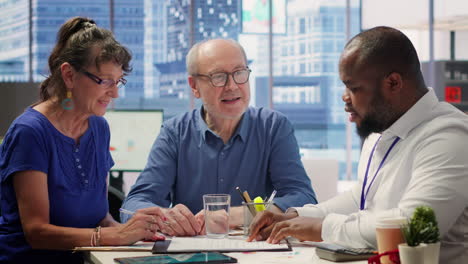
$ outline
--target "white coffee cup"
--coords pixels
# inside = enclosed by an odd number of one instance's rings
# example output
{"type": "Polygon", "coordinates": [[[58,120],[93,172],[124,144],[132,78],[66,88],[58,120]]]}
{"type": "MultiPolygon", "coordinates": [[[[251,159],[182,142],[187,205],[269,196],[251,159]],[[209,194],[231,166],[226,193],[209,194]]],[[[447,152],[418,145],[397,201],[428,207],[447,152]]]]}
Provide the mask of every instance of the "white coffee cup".
{"type": "MultiPolygon", "coordinates": [[[[378,250],[379,254],[390,251],[398,249],[398,245],[405,242],[401,229],[403,225],[407,224],[407,218],[403,217],[378,217],[376,223],[376,235],[378,250]]],[[[387,263],[391,263],[388,258],[385,256],[380,259],[383,264],[387,263]]]]}

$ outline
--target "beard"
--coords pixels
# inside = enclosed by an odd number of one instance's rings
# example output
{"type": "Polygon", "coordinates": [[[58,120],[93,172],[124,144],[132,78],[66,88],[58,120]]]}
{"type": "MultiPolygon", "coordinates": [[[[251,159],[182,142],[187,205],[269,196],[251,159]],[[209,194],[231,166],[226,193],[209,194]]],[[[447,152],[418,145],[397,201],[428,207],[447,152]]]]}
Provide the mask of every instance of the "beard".
{"type": "Polygon", "coordinates": [[[380,133],[387,129],[397,120],[396,114],[393,107],[382,95],[378,88],[372,100],[371,100],[369,109],[371,110],[362,118],[361,124],[356,126],[357,132],[359,136],[363,139],[367,138],[371,133],[380,133]]]}

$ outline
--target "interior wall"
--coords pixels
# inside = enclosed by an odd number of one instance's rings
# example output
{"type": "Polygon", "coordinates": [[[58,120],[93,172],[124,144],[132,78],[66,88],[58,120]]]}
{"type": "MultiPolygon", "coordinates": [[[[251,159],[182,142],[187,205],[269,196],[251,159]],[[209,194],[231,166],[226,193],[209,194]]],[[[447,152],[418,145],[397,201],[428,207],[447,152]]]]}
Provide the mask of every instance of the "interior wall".
{"type": "MultiPolygon", "coordinates": [[[[419,57],[421,61],[429,61],[429,35],[428,31],[429,15],[429,0],[395,0],[391,1],[385,0],[361,0],[362,6],[362,28],[365,30],[377,26],[389,26],[399,29],[409,37],[416,49],[419,57]]],[[[468,15],[468,1],[464,0],[434,0],[434,19],[436,24],[439,21],[454,21],[452,25],[457,25],[461,28],[455,30],[455,56],[456,60],[468,60],[468,49],[465,48],[468,42],[468,29],[462,27],[465,22],[468,15]]],[[[450,29],[434,30],[434,60],[446,60],[450,59],[450,29]]]]}
{"type": "Polygon", "coordinates": [[[0,137],[4,136],[13,120],[19,115],[30,105],[38,100],[39,96],[39,83],[4,83],[0,82],[0,137]]]}

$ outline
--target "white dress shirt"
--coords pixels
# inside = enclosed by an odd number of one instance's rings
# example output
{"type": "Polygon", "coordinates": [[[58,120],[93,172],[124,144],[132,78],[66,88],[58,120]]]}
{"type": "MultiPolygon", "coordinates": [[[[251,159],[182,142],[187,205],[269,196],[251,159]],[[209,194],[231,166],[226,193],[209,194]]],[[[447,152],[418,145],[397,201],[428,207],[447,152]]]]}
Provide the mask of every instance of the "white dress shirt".
{"type": "Polygon", "coordinates": [[[318,217],[323,218],[322,235],[323,240],[342,244],[352,247],[376,247],[375,226],[375,218],[381,216],[403,216],[410,217],[418,205],[430,205],[435,211],[440,230],[441,240],[441,252],[440,263],[467,263],[468,257],[468,116],[446,102],[439,102],[433,90],[429,90],[423,97],[389,128],[381,134],[372,134],[364,141],[358,168],[358,182],[352,189],[318,205],[307,205],[296,209],[300,216],[318,217]],[[365,210],[360,210],[362,184],[372,149],[381,135],[381,138],[376,147],[369,169],[366,191],[385,154],[396,137],[400,138],[389,154],[370,188],[365,201],[365,210]]]}

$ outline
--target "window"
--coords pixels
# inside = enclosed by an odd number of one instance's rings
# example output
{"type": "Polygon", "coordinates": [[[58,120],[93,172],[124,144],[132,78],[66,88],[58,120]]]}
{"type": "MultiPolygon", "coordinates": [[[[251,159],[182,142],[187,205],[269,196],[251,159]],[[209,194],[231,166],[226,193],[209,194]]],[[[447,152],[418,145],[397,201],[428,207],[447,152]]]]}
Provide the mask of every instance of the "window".
{"type": "Polygon", "coordinates": [[[333,40],[325,39],[327,40],[323,40],[323,52],[328,53],[336,52],[335,51],[334,41],[333,40]]]}
{"type": "Polygon", "coordinates": [[[300,65],[299,74],[303,74],[306,73],[306,64],[304,63],[300,63],[300,65]]]}
{"type": "Polygon", "coordinates": [[[303,55],[306,53],[306,43],[302,42],[302,44],[301,42],[299,46],[300,48],[300,54],[303,55]]]}
{"type": "Polygon", "coordinates": [[[305,18],[300,18],[299,21],[299,34],[305,34],[306,32],[306,22],[305,18]]]}
{"type": "Polygon", "coordinates": [[[322,21],[323,31],[326,32],[334,32],[334,18],[331,14],[330,16],[324,16],[322,17],[322,21]]]}
{"type": "MultiPolygon", "coordinates": [[[[241,22],[248,17],[241,9],[240,1],[185,0],[181,1],[115,1],[114,31],[116,38],[131,50],[133,55],[132,65],[135,70],[127,77],[128,83],[120,98],[113,105],[117,108],[148,109],[163,109],[165,120],[188,110],[192,105],[185,66],[185,57],[192,44],[204,39],[224,37],[239,40],[246,49],[252,68],[251,87],[257,92],[252,105],[263,106],[260,98],[268,96],[263,93],[269,89],[268,35],[264,32],[244,34],[241,22]]],[[[306,157],[332,157],[340,161],[340,177],[343,178],[345,126],[341,98],[342,85],[335,81],[338,77],[338,59],[345,42],[346,22],[345,18],[346,2],[318,0],[311,4],[310,0],[285,1],[285,8],[273,7],[276,21],[286,28],[285,32],[273,35],[274,108],[287,116],[295,127],[297,140],[302,154],[306,157]]],[[[94,18],[99,26],[110,28],[109,10],[90,0],[74,1],[74,3],[55,1],[37,1],[33,7],[34,19],[33,59],[34,63],[32,75],[37,82],[42,81],[46,72],[47,58],[54,43],[57,30],[60,24],[68,18],[78,14],[94,18]]],[[[10,13],[2,12],[2,19],[6,24],[0,30],[0,35],[5,41],[0,43],[0,81],[13,78],[19,81],[28,80],[23,76],[29,76],[28,50],[21,41],[28,39],[29,19],[24,13],[25,8],[19,8],[10,13]],[[16,32],[4,30],[18,25],[16,32]],[[16,60],[9,59],[14,50],[16,60]],[[9,41],[9,37],[18,35],[17,39],[9,41]],[[24,46],[20,49],[13,46],[24,46]]],[[[351,8],[351,36],[359,31],[360,4],[353,4],[351,8]]],[[[257,25],[268,30],[268,17],[257,25]]],[[[359,151],[359,140],[353,140],[353,151],[359,151]]],[[[202,103],[198,100],[193,100],[194,107],[202,103]]]]}

